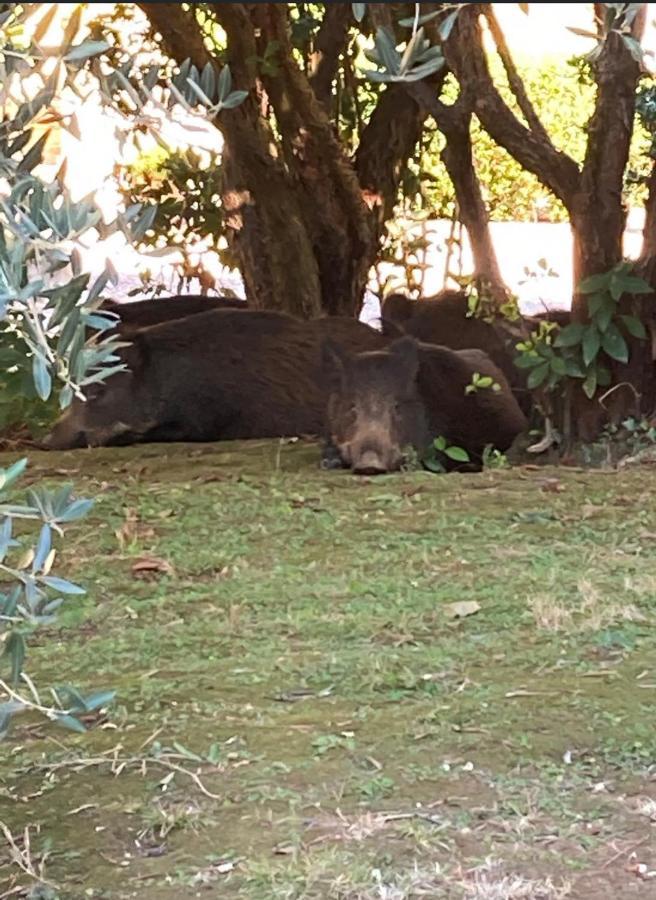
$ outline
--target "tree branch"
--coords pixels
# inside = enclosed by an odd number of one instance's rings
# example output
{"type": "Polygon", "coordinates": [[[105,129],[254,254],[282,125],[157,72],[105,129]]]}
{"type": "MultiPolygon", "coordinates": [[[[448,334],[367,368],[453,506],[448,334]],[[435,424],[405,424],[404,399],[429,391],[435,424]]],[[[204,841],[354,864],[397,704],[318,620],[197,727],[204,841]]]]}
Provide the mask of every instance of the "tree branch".
{"type": "Polygon", "coordinates": [[[192,13],[184,10],[181,4],[169,2],[159,3],[142,3],[137,4],[144,13],[154,28],[160,33],[165,51],[171,58],[181,62],[187,57],[200,71],[209,61],[218,67],[217,62],[207,48],[200,30],[192,13]]]}
{"type": "Polygon", "coordinates": [[[347,3],[326,3],[324,17],[316,38],[315,48],[310,60],[310,72],[309,81],[318,100],[327,106],[331,98],[332,84],[337,72],[340,56],[345,49],[350,21],[351,13],[351,5],[347,3]]]}
{"type": "Polygon", "coordinates": [[[572,207],[580,178],[578,166],[568,155],[554,148],[551,142],[546,143],[520,122],[503,100],[492,80],[485,55],[479,18],[485,4],[468,4],[461,8],[453,33],[456,40],[447,42],[445,49],[448,63],[463,88],[470,91],[475,98],[474,112],[485,129],[495,141],[513,155],[523,167],[537,176],[564,204],[568,209],[572,207]]]}
{"type": "Polygon", "coordinates": [[[513,93],[531,131],[544,142],[553,147],[552,141],[541,122],[525,89],[523,81],[516,68],[504,35],[497,18],[492,4],[484,4],[485,15],[500,58],[501,58],[508,80],[509,85],[513,93]]]}
{"type": "MultiPolygon", "coordinates": [[[[313,260],[311,241],[304,225],[291,180],[281,160],[271,150],[274,140],[268,123],[260,114],[257,89],[257,51],[253,25],[243,3],[217,3],[212,5],[218,21],[228,36],[230,65],[235,86],[249,91],[249,96],[237,108],[221,113],[214,121],[224,137],[222,160],[225,186],[222,197],[231,244],[239,260],[249,302],[256,308],[286,309],[302,316],[318,315],[320,308],[319,274],[315,266],[308,265],[300,272],[299,259],[313,260]],[[288,240],[274,243],[271,235],[286,234],[288,240]]],[[[189,57],[199,69],[214,59],[205,46],[201,33],[194,18],[177,3],[141,3],[141,7],[156,30],[160,32],[164,49],[179,64],[189,57]]]]}
{"type": "Polygon", "coordinates": [[[507,302],[508,292],[503,279],[490,233],[488,213],[474,165],[470,131],[473,97],[464,90],[455,104],[448,106],[439,100],[427,82],[417,82],[406,85],[405,89],[434,120],[437,127],[443,133],[446,142],[442,158],[455,191],[460,220],[466,228],[471,243],[475,274],[488,283],[495,299],[500,303],[507,302]]]}
{"type": "Polygon", "coordinates": [[[401,85],[391,84],[383,91],[362,133],[355,157],[355,165],[361,187],[370,194],[380,198],[377,210],[379,231],[391,216],[396,203],[401,175],[421,136],[428,111],[401,85]]]}

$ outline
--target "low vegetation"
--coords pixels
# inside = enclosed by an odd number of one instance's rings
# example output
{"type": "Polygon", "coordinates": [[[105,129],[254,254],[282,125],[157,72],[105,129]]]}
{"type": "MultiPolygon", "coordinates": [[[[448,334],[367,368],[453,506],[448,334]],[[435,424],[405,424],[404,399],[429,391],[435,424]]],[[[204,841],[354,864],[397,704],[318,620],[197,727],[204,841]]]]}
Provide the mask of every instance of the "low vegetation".
{"type": "Polygon", "coordinates": [[[2,820],[7,841],[0,859],[0,880],[9,892],[41,883],[31,897],[192,898],[207,891],[234,898],[472,898],[476,900],[645,898],[656,868],[653,716],[655,521],[646,464],[611,470],[496,468],[478,475],[440,477],[419,471],[372,480],[318,470],[316,446],[264,441],[220,446],[148,447],[33,455],[27,477],[55,488],[70,479],[97,502],[83,525],[70,527],[60,565],[89,591],[65,605],[55,629],[40,632],[31,651],[31,673],[38,682],[53,683],[61,672],[75,672],[80,689],[112,686],[119,696],[108,712],[87,715],[87,735],[76,735],[25,714],[14,724],[13,741],[2,745],[2,820]]]}

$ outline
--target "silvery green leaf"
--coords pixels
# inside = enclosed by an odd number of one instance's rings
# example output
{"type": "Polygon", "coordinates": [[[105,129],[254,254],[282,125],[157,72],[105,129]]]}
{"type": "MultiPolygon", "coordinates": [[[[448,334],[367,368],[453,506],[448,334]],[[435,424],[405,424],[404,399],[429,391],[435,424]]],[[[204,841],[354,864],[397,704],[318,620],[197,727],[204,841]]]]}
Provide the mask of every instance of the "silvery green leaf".
{"type": "MultiPolygon", "coordinates": [[[[44,584],[56,591],[66,594],[77,595],[81,595],[86,593],[85,589],[66,580],[58,577],[50,576],[42,576],[40,580],[44,584]]],[[[70,521],[62,518],[60,518],[60,521],[70,521]]],[[[89,501],[78,501],[81,502],[91,502],[89,501]]]]}
{"type": "Polygon", "coordinates": [[[69,406],[73,399],[73,391],[70,385],[65,385],[60,392],[58,400],[60,409],[63,410],[69,406]]]}
{"type": "Polygon", "coordinates": [[[449,14],[439,26],[439,30],[440,38],[444,41],[448,40],[449,37],[457,19],[460,9],[457,8],[449,14]]]}
{"type": "Polygon", "coordinates": [[[240,105],[248,96],[249,91],[241,90],[234,91],[223,101],[218,105],[222,108],[227,109],[233,109],[240,105]]]}
{"type": "Polygon", "coordinates": [[[393,75],[398,75],[400,70],[400,58],[395,46],[394,38],[391,32],[386,27],[382,26],[377,29],[375,40],[376,47],[383,64],[388,72],[393,75]]]}
{"type": "Polygon", "coordinates": [[[108,256],[105,261],[105,271],[107,274],[112,285],[117,286],[119,279],[119,274],[113,263],[108,256]]]}
{"type": "Polygon", "coordinates": [[[639,41],[629,35],[622,34],[622,40],[629,51],[633,59],[638,63],[642,63],[644,58],[644,51],[639,41]]]}
{"type": "Polygon", "coordinates": [[[435,60],[422,64],[394,80],[400,81],[413,82],[424,78],[442,68],[444,61],[443,59],[435,60]]]}
{"type": "Polygon", "coordinates": [[[389,83],[400,80],[398,76],[391,75],[387,72],[382,72],[374,70],[362,70],[364,76],[370,81],[378,83],[389,83]]]}
{"type": "Polygon", "coordinates": [[[144,86],[150,91],[154,88],[158,81],[160,76],[160,66],[156,64],[151,66],[150,66],[143,77],[144,86]]]}
{"type": "Polygon", "coordinates": [[[45,604],[43,608],[43,612],[44,616],[50,616],[58,610],[62,605],[64,601],[63,598],[58,598],[45,604]]]}
{"type": "Polygon", "coordinates": [[[94,383],[105,381],[113,375],[119,372],[128,370],[126,364],[123,363],[119,365],[110,367],[104,367],[81,381],[80,386],[82,388],[94,383]]]}
{"type": "Polygon", "coordinates": [[[356,22],[360,23],[363,19],[366,13],[367,4],[362,2],[355,2],[351,4],[352,6],[352,11],[356,22]]]}
{"type": "Polygon", "coordinates": [[[98,314],[94,313],[85,315],[84,316],[84,321],[87,326],[101,332],[115,328],[119,320],[118,316],[108,313],[98,314]]]}
{"type": "Polygon", "coordinates": [[[421,27],[411,38],[408,42],[406,47],[402,55],[399,66],[399,74],[404,74],[412,65],[415,61],[416,56],[423,50],[424,30],[421,27]]]}
{"type": "Polygon", "coordinates": [[[137,241],[141,239],[144,235],[152,226],[157,213],[157,205],[153,204],[145,207],[131,227],[131,231],[133,238],[137,241]]]}
{"type": "MultiPolygon", "coordinates": [[[[202,104],[206,106],[212,106],[212,101],[196,83],[189,78],[187,80],[187,84],[193,94],[195,94],[202,104]]],[[[189,95],[187,99],[191,100],[192,99],[189,95]]]]}
{"type": "Polygon", "coordinates": [[[52,539],[51,529],[46,522],[41,528],[35,551],[35,555],[32,564],[32,571],[37,572],[41,570],[51,549],[52,539]]]}
{"type": "Polygon", "coordinates": [[[11,675],[12,681],[15,685],[18,682],[24,663],[26,652],[26,648],[24,636],[20,632],[12,631],[4,644],[4,650],[3,655],[10,659],[11,675]]]}
{"type": "Polygon", "coordinates": [[[83,332],[83,326],[81,326],[81,318],[79,309],[72,309],[65,321],[56,346],[56,351],[59,356],[63,356],[69,348],[81,328],[83,332]]]}
{"type": "Polygon", "coordinates": [[[422,25],[434,19],[443,13],[442,9],[420,16],[418,20],[413,17],[404,18],[398,21],[398,24],[404,27],[414,27],[416,21],[418,25],[422,25]]]}
{"type": "Polygon", "coordinates": [[[49,398],[52,388],[52,378],[45,359],[39,355],[35,355],[33,358],[32,370],[34,385],[39,397],[44,401],[49,398]]]}
{"type": "Polygon", "coordinates": [[[216,92],[217,81],[214,67],[212,63],[208,61],[203,69],[200,78],[200,86],[206,96],[213,100],[216,92]]]}
{"type": "Polygon", "coordinates": [[[88,695],[83,698],[85,709],[90,712],[107,706],[116,698],[116,691],[112,690],[108,690],[88,695]]]}
{"type": "Polygon", "coordinates": [[[72,731],[80,733],[85,733],[87,729],[84,724],[72,715],[63,715],[57,715],[54,721],[58,724],[72,731]]]}
{"type": "Polygon", "coordinates": [[[103,40],[99,41],[89,40],[72,48],[63,58],[68,62],[82,60],[99,54],[106,51],[111,46],[108,42],[103,40]]]}
{"type": "Polygon", "coordinates": [[[18,583],[5,598],[5,599],[2,611],[3,615],[9,618],[13,618],[15,615],[18,607],[18,603],[22,590],[22,586],[18,583]]]}
{"type": "Polygon", "coordinates": [[[220,102],[227,98],[230,93],[232,84],[232,79],[229,67],[227,65],[223,67],[218,80],[218,98],[220,102]]]}
{"type": "Polygon", "coordinates": [[[85,305],[90,305],[102,292],[106,286],[109,280],[109,276],[107,272],[103,271],[94,282],[90,289],[85,301],[85,305]]]}
{"type": "MultiPolygon", "coordinates": [[[[94,501],[89,499],[79,499],[72,502],[68,508],[60,515],[56,516],[59,522],[70,522],[84,517],[92,508],[94,504],[94,501]]],[[[78,592],[85,592],[81,589],[78,589],[78,592]]]]}

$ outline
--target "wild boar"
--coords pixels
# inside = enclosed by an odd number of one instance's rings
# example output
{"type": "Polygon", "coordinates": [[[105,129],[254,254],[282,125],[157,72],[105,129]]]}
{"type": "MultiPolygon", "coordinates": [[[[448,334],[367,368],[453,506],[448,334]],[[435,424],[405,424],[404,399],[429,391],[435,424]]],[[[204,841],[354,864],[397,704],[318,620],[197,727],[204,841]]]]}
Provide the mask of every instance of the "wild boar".
{"type": "Polygon", "coordinates": [[[118,302],[114,300],[105,300],[98,312],[108,312],[117,317],[117,330],[124,336],[138,328],[159,324],[204,312],[228,308],[246,309],[246,302],[236,298],[204,295],[173,295],[126,302],[118,302]]]}
{"type": "Polygon", "coordinates": [[[489,443],[503,452],[526,427],[526,420],[503,374],[481,350],[454,351],[445,347],[421,343],[407,336],[392,342],[386,349],[353,354],[330,341],[324,343],[324,364],[329,395],[327,409],[328,442],[324,455],[324,465],[331,466],[341,464],[363,474],[377,474],[393,471],[402,465],[406,448],[412,445],[422,456],[433,438],[440,436],[466,450],[474,467],[478,466],[484,449],[489,443]],[[492,376],[494,385],[471,390],[475,373],[492,376]]]}
{"type": "Polygon", "coordinates": [[[346,464],[358,472],[392,471],[400,466],[406,446],[424,449],[431,435],[441,433],[475,453],[491,442],[503,450],[510,431],[523,428],[523,418],[513,421],[514,404],[505,379],[481,350],[456,351],[420,344],[409,338],[392,341],[364,324],[349,319],[327,318],[304,323],[282,313],[223,309],[141,329],[131,335],[132,344],[119,351],[129,370],[110,377],[105,384],[90,385],[87,401],[76,400],[55,425],[44,446],[54,449],[164,441],[209,441],[303,435],[326,436],[325,465],[346,464]],[[483,388],[470,396],[464,391],[475,373],[491,374],[500,386],[498,394],[483,388]]]}

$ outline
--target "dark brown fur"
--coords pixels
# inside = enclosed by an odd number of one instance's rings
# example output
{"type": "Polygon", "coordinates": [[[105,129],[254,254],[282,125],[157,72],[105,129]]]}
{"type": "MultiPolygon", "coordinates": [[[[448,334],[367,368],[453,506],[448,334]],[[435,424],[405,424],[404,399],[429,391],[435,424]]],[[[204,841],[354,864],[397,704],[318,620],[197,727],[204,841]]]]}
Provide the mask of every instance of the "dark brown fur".
{"type": "Polygon", "coordinates": [[[118,316],[117,330],[124,336],[140,328],[163,323],[218,309],[246,309],[246,303],[240,299],[217,296],[201,295],[172,295],[127,302],[105,301],[100,308],[99,312],[109,312],[118,316]]]}
{"type": "Polygon", "coordinates": [[[531,398],[526,386],[526,372],[515,367],[514,360],[517,355],[516,344],[538,327],[540,321],[553,321],[562,327],[570,323],[570,312],[561,310],[551,310],[515,323],[502,321],[490,323],[474,316],[468,316],[467,296],[463,292],[446,290],[429,299],[413,300],[402,294],[392,294],[384,300],[382,309],[383,329],[384,333],[388,331],[387,321],[391,321],[395,327],[423,342],[441,345],[457,350],[472,348],[483,350],[504,374],[524,411],[528,413],[531,406],[531,398]]]}
{"type": "Polygon", "coordinates": [[[76,400],[55,426],[46,444],[54,449],[158,441],[210,441],[325,433],[327,400],[331,405],[331,422],[350,420],[353,389],[359,396],[357,453],[339,455],[357,470],[365,471],[367,444],[374,440],[384,464],[375,471],[397,469],[406,443],[422,449],[431,435],[440,433],[477,453],[489,442],[504,450],[509,433],[524,426],[503,376],[484,353],[473,349],[458,353],[443,347],[419,345],[410,337],[394,342],[365,325],[350,319],[328,318],[304,322],[281,313],[225,309],[202,313],[136,331],[120,354],[130,371],[112,376],[105,385],[90,385],[87,403],[76,400]],[[464,393],[474,373],[491,374],[503,389],[496,395],[484,388],[471,397],[464,393]],[[332,340],[333,351],[348,360],[347,371],[335,378],[335,367],[325,367],[325,341],[332,340]]]}
{"type": "Polygon", "coordinates": [[[411,445],[423,453],[433,438],[441,436],[467,451],[474,465],[478,465],[485,446],[490,444],[503,451],[526,426],[526,420],[503,374],[481,350],[457,350],[421,343],[407,337],[393,342],[383,351],[352,354],[329,344],[326,349],[326,368],[330,372],[327,420],[331,445],[337,450],[331,461],[339,460],[359,472],[374,474],[398,468],[402,462],[404,446],[411,445]],[[475,373],[491,376],[498,388],[486,387],[468,393],[475,373]]]}
{"type": "Polygon", "coordinates": [[[322,433],[326,398],[320,383],[321,343],[330,334],[354,350],[384,344],[385,339],[371,328],[349,319],[322,319],[310,324],[276,312],[225,309],[205,312],[139,330],[130,335],[132,345],[122,350],[120,355],[131,371],[113,376],[105,384],[91,386],[87,403],[77,400],[55,425],[45,445],[55,448],[150,441],[205,441],[322,433]]]}

